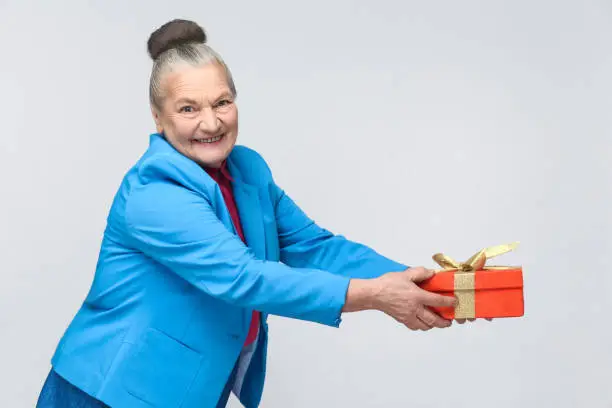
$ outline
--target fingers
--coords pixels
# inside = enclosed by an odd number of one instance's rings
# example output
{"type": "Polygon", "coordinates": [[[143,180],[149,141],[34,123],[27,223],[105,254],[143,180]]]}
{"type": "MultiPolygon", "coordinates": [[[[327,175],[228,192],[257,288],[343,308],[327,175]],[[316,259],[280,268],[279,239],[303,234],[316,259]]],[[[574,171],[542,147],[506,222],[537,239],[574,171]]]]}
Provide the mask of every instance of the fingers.
{"type": "Polygon", "coordinates": [[[421,290],[422,303],[427,306],[438,307],[456,307],[458,301],[454,296],[450,296],[438,294],[430,292],[423,290],[421,290]]]}
{"type": "Polygon", "coordinates": [[[426,331],[432,328],[430,327],[420,320],[420,319],[417,318],[410,321],[405,324],[409,329],[414,330],[419,330],[426,331]]]}
{"type": "Polygon", "coordinates": [[[426,280],[430,278],[434,275],[434,271],[427,269],[423,267],[415,267],[411,268],[408,268],[406,271],[410,280],[413,282],[420,282],[426,280]]]}
{"type": "Polygon", "coordinates": [[[404,323],[406,327],[412,330],[418,330],[427,331],[433,328],[446,328],[451,326],[452,322],[448,320],[444,319],[435,313],[428,309],[422,308],[412,318],[404,323]]]}
{"type": "Polygon", "coordinates": [[[451,326],[451,321],[443,318],[430,310],[426,308],[422,308],[417,315],[418,318],[429,327],[444,328],[451,326]]]}
{"type": "Polygon", "coordinates": [[[426,322],[419,318],[418,320],[426,326],[426,329],[422,329],[420,330],[426,331],[430,330],[434,327],[430,325],[426,323],[426,322]]]}

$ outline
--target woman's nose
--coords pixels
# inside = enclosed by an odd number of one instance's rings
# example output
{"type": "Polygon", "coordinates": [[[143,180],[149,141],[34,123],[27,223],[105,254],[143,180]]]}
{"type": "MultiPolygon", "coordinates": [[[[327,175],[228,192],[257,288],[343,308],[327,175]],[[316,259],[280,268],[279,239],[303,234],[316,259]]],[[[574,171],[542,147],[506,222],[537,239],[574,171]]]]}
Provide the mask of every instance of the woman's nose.
{"type": "Polygon", "coordinates": [[[215,113],[212,109],[206,109],[202,111],[200,119],[200,123],[199,125],[201,130],[207,133],[216,133],[219,129],[221,124],[219,119],[215,113]]]}

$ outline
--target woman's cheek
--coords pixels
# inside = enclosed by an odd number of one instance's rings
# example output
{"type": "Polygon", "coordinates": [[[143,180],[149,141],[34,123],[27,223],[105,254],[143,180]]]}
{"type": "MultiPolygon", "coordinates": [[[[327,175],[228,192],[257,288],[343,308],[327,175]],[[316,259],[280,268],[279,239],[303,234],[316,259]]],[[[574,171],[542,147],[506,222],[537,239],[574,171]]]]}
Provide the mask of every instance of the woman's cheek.
{"type": "Polygon", "coordinates": [[[178,122],[176,125],[177,133],[179,133],[182,137],[191,139],[195,133],[198,126],[197,127],[197,122],[193,121],[190,121],[185,120],[178,122]]]}

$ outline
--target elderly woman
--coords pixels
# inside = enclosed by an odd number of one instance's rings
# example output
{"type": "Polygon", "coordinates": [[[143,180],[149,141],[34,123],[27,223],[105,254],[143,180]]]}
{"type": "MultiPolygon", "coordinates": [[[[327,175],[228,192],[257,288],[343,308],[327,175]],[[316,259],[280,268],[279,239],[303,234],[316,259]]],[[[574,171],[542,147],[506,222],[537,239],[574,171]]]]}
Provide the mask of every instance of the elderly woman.
{"type": "Polygon", "coordinates": [[[154,61],[150,83],[150,101],[157,132],[150,136],[150,146],[123,179],[110,210],[93,283],[87,297],[62,338],[52,359],[52,368],[37,402],[39,407],[171,407],[196,408],[225,406],[231,390],[247,408],[259,406],[265,378],[268,327],[266,318],[271,314],[338,327],[343,313],[372,309],[382,311],[414,331],[448,327],[452,323],[429,310],[428,306],[454,307],[456,299],[425,291],[416,284],[434,273],[424,268],[411,268],[383,257],[370,248],[335,235],[315,224],[274,181],[265,160],[253,150],[235,145],[238,133],[236,91],[230,71],[219,55],[207,45],[205,32],[194,22],[173,19],[152,33],[147,46],[154,61]]]}

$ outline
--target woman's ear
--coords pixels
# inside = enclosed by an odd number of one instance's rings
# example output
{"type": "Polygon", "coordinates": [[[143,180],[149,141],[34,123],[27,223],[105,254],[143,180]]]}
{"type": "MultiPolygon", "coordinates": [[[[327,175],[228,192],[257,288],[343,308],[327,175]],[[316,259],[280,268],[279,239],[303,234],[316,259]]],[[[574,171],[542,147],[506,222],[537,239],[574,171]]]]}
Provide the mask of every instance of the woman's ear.
{"type": "Polygon", "coordinates": [[[159,112],[156,108],[152,107],[151,109],[152,115],[156,125],[156,129],[158,133],[163,133],[163,127],[161,121],[161,116],[159,112]]]}

